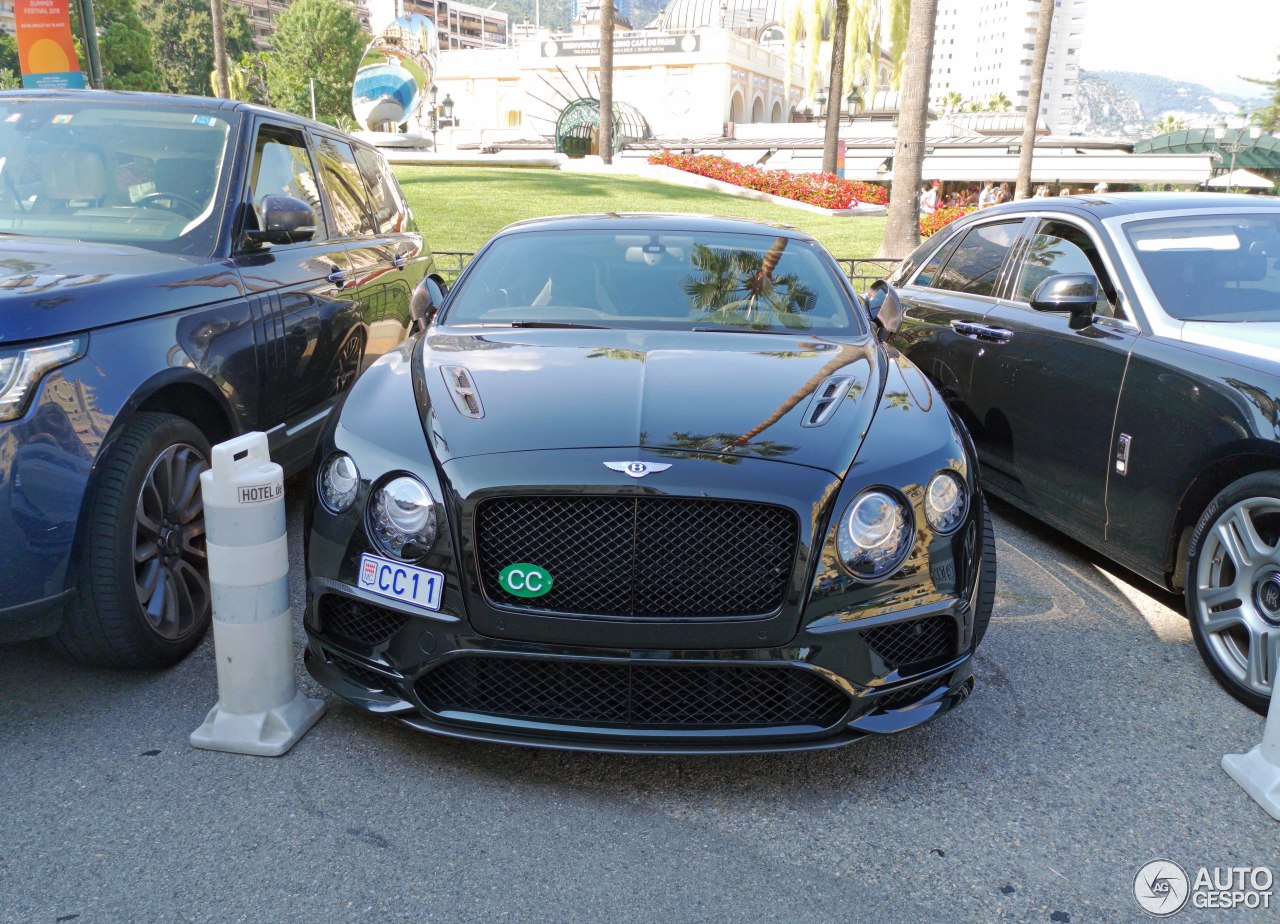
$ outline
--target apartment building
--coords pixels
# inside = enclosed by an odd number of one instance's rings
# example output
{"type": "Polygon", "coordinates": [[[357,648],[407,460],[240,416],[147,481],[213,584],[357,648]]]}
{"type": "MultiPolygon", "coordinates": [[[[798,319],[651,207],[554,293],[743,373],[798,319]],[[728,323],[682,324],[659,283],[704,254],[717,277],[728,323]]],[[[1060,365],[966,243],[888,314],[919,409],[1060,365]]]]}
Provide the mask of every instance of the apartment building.
{"type": "MultiPolygon", "coordinates": [[[[1012,102],[1014,111],[1025,112],[1031,103],[1029,89],[1040,4],[1039,0],[938,0],[930,96],[935,105],[953,91],[965,98],[985,102],[994,94],[1002,93],[1012,102]]],[[[1079,54],[1084,39],[1086,12],[1089,0],[1055,0],[1050,43],[1039,109],[1041,117],[1052,131],[1066,131],[1072,119],[1079,76],[1079,54]]]]}
{"type": "MultiPolygon", "coordinates": [[[[508,14],[449,0],[348,0],[355,9],[363,28],[368,32],[379,30],[400,15],[418,13],[425,15],[437,25],[442,49],[501,47],[507,46],[508,14]]],[[[235,4],[244,7],[249,14],[257,46],[265,49],[275,28],[274,23],[292,0],[229,0],[235,4]]]]}

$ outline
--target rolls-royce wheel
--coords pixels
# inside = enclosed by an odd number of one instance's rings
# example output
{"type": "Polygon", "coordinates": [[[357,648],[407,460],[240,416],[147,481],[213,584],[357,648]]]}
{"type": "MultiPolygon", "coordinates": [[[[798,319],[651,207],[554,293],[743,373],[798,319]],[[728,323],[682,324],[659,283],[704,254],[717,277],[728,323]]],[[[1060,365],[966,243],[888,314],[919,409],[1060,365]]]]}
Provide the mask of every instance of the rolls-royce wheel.
{"type": "Polygon", "coordinates": [[[82,662],[112,667],[159,668],[178,662],[199,643],[211,620],[211,597],[207,571],[204,514],[198,476],[209,467],[210,444],[200,430],[187,420],[172,414],[139,413],[109,449],[102,461],[83,540],[78,600],[68,611],[54,643],[67,655],[82,662]]]}
{"type": "Polygon", "coordinates": [[[1193,533],[1189,548],[1186,577],[1186,607],[1196,645],[1213,675],[1237,699],[1259,712],[1266,712],[1277,670],[1277,656],[1280,652],[1280,474],[1260,473],[1242,478],[1228,486],[1207,506],[1193,533]]]}

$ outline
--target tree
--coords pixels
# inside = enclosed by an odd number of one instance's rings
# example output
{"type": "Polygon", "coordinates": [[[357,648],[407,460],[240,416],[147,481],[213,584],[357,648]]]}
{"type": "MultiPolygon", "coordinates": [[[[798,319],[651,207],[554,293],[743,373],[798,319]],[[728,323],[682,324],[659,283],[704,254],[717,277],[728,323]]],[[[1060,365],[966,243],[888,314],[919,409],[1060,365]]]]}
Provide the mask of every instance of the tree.
{"type": "Polygon", "coordinates": [[[310,114],[310,81],[314,79],[316,116],[331,121],[350,111],[352,83],[361,58],[364,44],[353,7],[343,0],[294,0],[276,21],[276,31],[272,38],[267,74],[269,91],[275,106],[301,114],[310,114]]]}
{"type": "Polygon", "coordinates": [[[20,73],[20,68],[16,37],[8,33],[0,32],[0,70],[7,70],[13,73],[20,73]]]}
{"type": "Polygon", "coordinates": [[[1043,81],[1052,29],[1052,21],[1056,0],[1041,0],[1031,68],[1028,102],[1024,123],[1020,152],[1019,167],[1014,194],[1014,199],[1023,199],[1030,196],[1031,174],[1037,125],[1042,101],[1043,81]]]}
{"type": "MultiPolygon", "coordinates": [[[[1271,132],[1280,131],[1280,68],[1276,77],[1269,80],[1265,79],[1245,77],[1241,79],[1263,87],[1270,93],[1270,100],[1252,111],[1250,115],[1250,120],[1260,125],[1264,132],[1271,132]]],[[[1276,59],[1280,63],[1280,54],[1276,59]]]]}
{"type": "MultiPolygon", "coordinates": [[[[143,6],[140,15],[152,38],[152,50],[159,79],[159,88],[168,92],[205,95],[209,92],[208,76],[214,68],[212,16],[210,0],[149,0],[143,6]]],[[[234,60],[254,50],[252,28],[244,8],[235,4],[225,4],[223,12],[223,26],[228,55],[234,60]]]]}
{"type": "Polygon", "coordinates": [[[599,102],[598,144],[600,156],[605,164],[612,164],[613,132],[613,79],[614,23],[615,17],[614,0],[602,0],[600,5],[599,102]]]}
{"type": "MultiPolygon", "coordinates": [[[[99,49],[105,89],[154,91],[161,89],[160,78],[155,66],[152,50],[152,36],[137,12],[135,0],[95,0],[93,9],[99,36],[99,49]]],[[[72,3],[71,8],[73,36],[76,36],[76,50],[87,67],[79,41],[82,30],[77,4],[72,3]]]]}
{"type": "Polygon", "coordinates": [[[885,237],[880,254],[887,257],[906,257],[919,243],[918,195],[921,184],[928,113],[928,92],[930,81],[937,7],[937,0],[910,0],[910,26],[906,46],[905,70],[907,78],[903,83],[894,160],[894,176],[889,204],[885,237]]]}
{"type": "Polygon", "coordinates": [[[231,94],[228,75],[228,58],[225,39],[222,0],[210,0],[210,6],[213,46],[212,50],[215,68],[215,95],[227,99],[231,94]]]}
{"type": "Polygon", "coordinates": [[[1166,114],[1151,124],[1148,129],[1153,136],[1169,134],[1186,130],[1186,124],[1182,119],[1172,114],[1166,114]]]}
{"type": "Polygon", "coordinates": [[[986,103],[985,110],[993,113],[1007,112],[1012,109],[1012,101],[1002,92],[997,92],[990,95],[986,103]]]}
{"type": "Polygon", "coordinates": [[[965,103],[963,95],[959,91],[951,90],[939,99],[939,106],[945,114],[953,114],[962,111],[965,103]]]}

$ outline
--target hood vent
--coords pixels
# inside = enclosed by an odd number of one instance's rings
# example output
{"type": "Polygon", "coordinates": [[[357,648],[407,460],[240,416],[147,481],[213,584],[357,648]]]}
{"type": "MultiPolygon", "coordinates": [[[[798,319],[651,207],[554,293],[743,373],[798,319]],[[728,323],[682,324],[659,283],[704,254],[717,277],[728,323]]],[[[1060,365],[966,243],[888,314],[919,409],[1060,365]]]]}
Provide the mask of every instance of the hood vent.
{"type": "Polygon", "coordinates": [[[445,366],[440,369],[454,404],[460,414],[471,419],[479,419],[484,417],[484,409],[470,372],[466,368],[455,366],[445,366]]]}
{"type": "Polygon", "coordinates": [[[801,427],[819,427],[825,425],[831,418],[855,381],[855,376],[831,376],[818,387],[805,412],[801,427]]]}

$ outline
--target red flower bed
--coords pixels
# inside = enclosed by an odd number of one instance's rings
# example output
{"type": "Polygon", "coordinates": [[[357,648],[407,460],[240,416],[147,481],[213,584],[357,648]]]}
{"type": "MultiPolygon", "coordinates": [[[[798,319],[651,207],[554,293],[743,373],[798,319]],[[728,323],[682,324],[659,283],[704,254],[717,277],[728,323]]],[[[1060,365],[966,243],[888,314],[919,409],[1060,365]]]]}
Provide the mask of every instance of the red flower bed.
{"type": "Polygon", "coordinates": [[[859,203],[882,205],[888,203],[888,191],[883,187],[870,183],[847,180],[832,174],[797,174],[778,169],[768,169],[753,165],[742,165],[727,159],[711,155],[676,154],[665,150],[650,157],[648,163],[666,166],[735,185],[830,209],[848,209],[859,203]]]}
{"type": "Polygon", "coordinates": [[[932,213],[921,218],[919,222],[920,237],[926,237],[930,236],[952,222],[975,210],[977,206],[945,206],[937,209],[932,213]]]}

